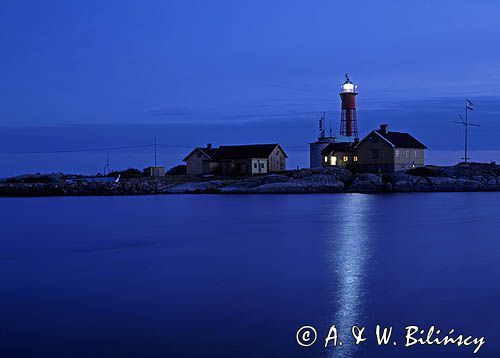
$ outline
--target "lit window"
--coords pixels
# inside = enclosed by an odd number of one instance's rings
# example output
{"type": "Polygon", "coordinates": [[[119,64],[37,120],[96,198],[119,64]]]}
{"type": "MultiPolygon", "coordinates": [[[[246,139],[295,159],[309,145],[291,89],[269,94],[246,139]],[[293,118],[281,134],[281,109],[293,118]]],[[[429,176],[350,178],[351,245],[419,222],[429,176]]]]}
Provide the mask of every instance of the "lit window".
{"type": "Polygon", "coordinates": [[[353,156],[353,161],[356,162],[358,161],[358,156],[353,156]]]}
{"type": "Polygon", "coordinates": [[[405,157],[408,158],[409,158],[410,154],[410,150],[408,149],[406,149],[405,152],[405,157]]]}
{"type": "Polygon", "coordinates": [[[348,156],[343,156],[343,161],[346,162],[350,159],[349,158],[348,156]]]}
{"type": "Polygon", "coordinates": [[[395,151],[395,156],[396,158],[400,158],[400,151],[401,150],[397,149],[395,151]]]}
{"type": "Polygon", "coordinates": [[[325,156],[324,159],[325,163],[328,162],[328,156],[325,156]]]}
{"type": "Polygon", "coordinates": [[[337,161],[337,157],[335,156],[331,156],[330,159],[330,165],[335,166],[337,161]]]}

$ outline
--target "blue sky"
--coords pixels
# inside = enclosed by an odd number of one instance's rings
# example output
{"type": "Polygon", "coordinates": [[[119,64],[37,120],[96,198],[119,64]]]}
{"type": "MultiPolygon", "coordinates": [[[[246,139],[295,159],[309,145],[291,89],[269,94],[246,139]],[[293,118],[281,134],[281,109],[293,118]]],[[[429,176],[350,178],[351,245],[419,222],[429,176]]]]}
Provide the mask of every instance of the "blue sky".
{"type": "MultiPolygon", "coordinates": [[[[5,160],[12,161],[5,153],[33,150],[53,150],[149,143],[155,135],[163,142],[189,146],[213,142],[217,144],[276,141],[290,147],[304,145],[315,138],[318,115],[326,110],[336,132],[339,125],[339,104],[338,89],[347,71],[359,87],[359,128],[365,134],[381,122],[388,122],[391,128],[414,133],[433,150],[459,150],[462,144],[460,128],[452,123],[463,106],[463,98],[468,95],[476,105],[472,117],[483,125],[474,132],[472,148],[497,150],[500,79],[500,28],[497,24],[500,13],[498,1],[310,1],[51,1],[2,1],[0,5],[0,148],[5,160]],[[29,133],[51,133],[38,136],[29,133]]],[[[184,153],[172,148],[167,166],[184,153]]],[[[26,171],[36,159],[24,156],[26,171]]]]}

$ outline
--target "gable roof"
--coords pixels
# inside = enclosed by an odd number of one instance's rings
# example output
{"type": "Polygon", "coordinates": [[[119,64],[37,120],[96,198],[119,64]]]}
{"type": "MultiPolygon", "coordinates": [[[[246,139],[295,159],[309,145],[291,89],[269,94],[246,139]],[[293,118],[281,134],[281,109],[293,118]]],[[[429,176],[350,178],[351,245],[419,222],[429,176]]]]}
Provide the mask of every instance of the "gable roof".
{"type": "Polygon", "coordinates": [[[217,151],[217,148],[200,147],[196,147],[187,155],[185,157],[183,160],[183,161],[187,161],[187,158],[197,151],[201,152],[205,157],[205,159],[212,160],[213,160],[214,156],[217,151]]]}
{"type": "Polygon", "coordinates": [[[286,154],[283,150],[279,144],[255,144],[253,145],[246,145],[224,146],[220,146],[214,156],[215,161],[216,160],[247,159],[254,158],[268,158],[272,153],[277,145],[287,158],[286,154]]]}
{"type": "Polygon", "coordinates": [[[326,155],[331,153],[332,152],[348,152],[355,151],[355,143],[345,142],[335,142],[327,145],[321,152],[322,155],[326,155]]]}
{"type": "Polygon", "coordinates": [[[424,149],[428,149],[425,145],[419,141],[414,137],[408,133],[400,132],[396,132],[390,131],[386,132],[379,130],[374,130],[362,139],[358,145],[367,140],[372,134],[376,134],[380,138],[390,145],[395,148],[407,148],[424,149]]]}
{"type": "Polygon", "coordinates": [[[427,147],[411,135],[409,133],[397,132],[387,131],[389,132],[384,132],[380,130],[376,130],[375,132],[391,143],[393,146],[401,148],[409,148],[426,149],[427,147]]]}

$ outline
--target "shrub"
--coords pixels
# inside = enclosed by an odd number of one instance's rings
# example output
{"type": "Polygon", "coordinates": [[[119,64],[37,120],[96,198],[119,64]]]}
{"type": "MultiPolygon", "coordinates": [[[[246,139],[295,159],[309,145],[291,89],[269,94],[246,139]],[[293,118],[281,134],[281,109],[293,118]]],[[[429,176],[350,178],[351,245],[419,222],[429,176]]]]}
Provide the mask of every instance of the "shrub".
{"type": "Polygon", "coordinates": [[[167,173],[169,175],[186,175],[187,171],[187,169],[186,165],[178,165],[168,170],[167,173]]]}
{"type": "Polygon", "coordinates": [[[133,168],[131,168],[121,171],[113,171],[106,175],[108,177],[118,177],[119,174],[123,179],[129,178],[135,178],[144,176],[143,172],[137,169],[133,168]]]}

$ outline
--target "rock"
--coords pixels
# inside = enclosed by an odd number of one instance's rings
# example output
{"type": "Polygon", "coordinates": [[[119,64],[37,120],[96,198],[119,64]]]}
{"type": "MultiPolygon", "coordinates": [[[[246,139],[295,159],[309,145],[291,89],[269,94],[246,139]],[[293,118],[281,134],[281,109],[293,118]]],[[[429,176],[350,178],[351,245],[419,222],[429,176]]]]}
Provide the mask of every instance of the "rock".
{"type": "Polygon", "coordinates": [[[255,193],[302,193],[306,192],[306,187],[303,183],[297,182],[286,182],[284,183],[272,183],[260,185],[248,190],[248,192],[255,193]]]}
{"type": "Polygon", "coordinates": [[[224,182],[220,181],[212,181],[210,182],[192,182],[180,184],[174,186],[166,189],[165,193],[192,193],[209,192],[213,192],[224,182]]]}
{"type": "Polygon", "coordinates": [[[291,177],[296,179],[300,179],[311,176],[314,173],[310,170],[300,170],[291,174],[291,177]]]}
{"type": "Polygon", "coordinates": [[[246,192],[257,193],[324,193],[341,192],[344,188],[344,184],[340,181],[330,178],[328,180],[321,182],[316,182],[308,180],[297,180],[286,182],[264,184],[250,189],[246,192]]]}
{"type": "Polygon", "coordinates": [[[258,179],[260,183],[261,184],[276,183],[281,182],[285,182],[289,181],[289,177],[285,175],[273,174],[271,174],[258,179]]]}
{"type": "Polygon", "coordinates": [[[426,175],[426,171],[420,171],[418,176],[402,172],[379,175],[380,174],[365,173],[353,176],[349,170],[342,168],[329,168],[307,169],[277,174],[238,178],[223,178],[223,180],[211,180],[207,178],[184,177],[124,179],[117,183],[111,182],[80,182],[57,176],[39,176],[21,177],[22,180],[5,181],[0,184],[0,196],[52,196],[71,195],[75,196],[88,195],[142,195],[164,193],[323,193],[346,192],[376,193],[381,192],[464,191],[500,191],[500,166],[493,164],[471,164],[448,167],[432,167],[432,175],[426,175]]]}
{"type": "Polygon", "coordinates": [[[428,179],[433,190],[438,191],[478,191],[476,190],[486,189],[486,186],[481,182],[476,180],[464,179],[457,179],[445,177],[430,177],[428,179]]]}
{"type": "Polygon", "coordinates": [[[397,192],[403,192],[426,191],[431,191],[432,189],[425,177],[414,176],[403,173],[394,173],[391,177],[392,187],[392,191],[397,192]]]}
{"type": "Polygon", "coordinates": [[[381,187],[383,183],[382,178],[381,176],[376,174],[370,173],[362,173],[357,177],[355,181],[364,181],[372,183],[374,185],[381,187]]]}
{"type": "Polygon", "coordinates": [[[384,184],[381,176],[376,174],[368,173],[363,173],[356,178],[353,183],[348,189],[349,192],[369,193],[376,192],[380,192],[384,191],[384,184]]]}
{"type": "Polygon", "coordinates": [[[431,191],[433,190],[428,179],[429,178],[419,178],[414,184],[414,191],[419,192],[426,192],[431,191]]]}
{"type": "Polygon", "coordinates": [[[378,186],[371,182],[367,181],[358,181],[349,186],[347,190],[347,191],[353,193],[351,192],[362,193],[370,193],[381,192],[382,190],[382,186],[378,186]]]}
{"type": "Polygon", "coordinates": [[[320,171],[320,174],[331,176],[337,180],[339,180],[343,182],[347,182],[351,180],[353,176],[351,172],[347,169],[343,168],[328,168],[320,171]]]}
{"type": "Polygon", "coordinates": [[[235,182],[225,186],[224,186],[218,189],[222,193],[243,193],[248,192],[250,188],[256,187],[259,184],[255,181],[242,181],[238,182],[235,182]]]}

